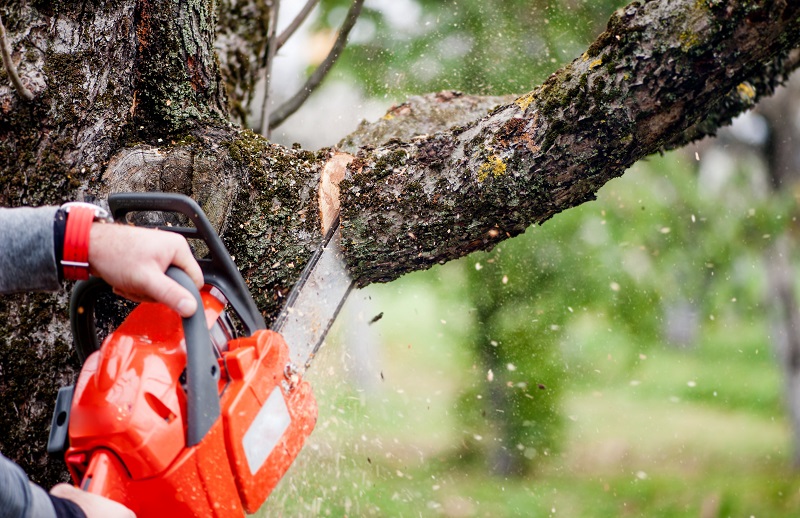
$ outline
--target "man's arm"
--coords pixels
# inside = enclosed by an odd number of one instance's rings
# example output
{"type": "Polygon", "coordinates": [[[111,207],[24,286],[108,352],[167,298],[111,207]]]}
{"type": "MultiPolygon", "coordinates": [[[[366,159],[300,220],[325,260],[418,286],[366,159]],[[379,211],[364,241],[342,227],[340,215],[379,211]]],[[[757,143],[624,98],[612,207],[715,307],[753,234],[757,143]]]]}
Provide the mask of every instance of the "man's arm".
{"type": "Polygon", "coordinates": [[[22,469],[0,453],[0,516],[6,518],[135,518],[134,513],[120,504],[96,495],[89,494],[66,484],[60,484],[54,487],[50,494],[40,487],[31,483],[22,469]]]}
{"type": "Polygon", "coordinates": [[[60,288],[54,248],[53,223],[57,207],[27,208],[29,207],[10,209],[0,208],[0,293],[10,293],[22,291],[54,291],[60,288]]]}
{"type": "Polygon", "coordinates": [[[0,514],[5,518],[21,518],[38,517],[47,518],[56,516],[50,497],[41,487],[31,484],[28,478],[22,469],[0,453],[0,514]]]}
{"type": "MultiPolygon", "coordinates": [[[[202,274],[184,238],[172,233],[121,225],[93,223],[89,240],[89,263],[91,272],[107,281],[118,294],[137,301],[156,301],[164,303],[185,317],[191,316],[196,308],[195,300],[188,292],[164,274],[168,266],[175,265],[187,272],[199,287],[203,284],[202,274]]],[[[0,294],[24,291],[57,291],[60,286],[54,239],[54,218],[58,207],[24,208],[0,208],[0,294]]]]}

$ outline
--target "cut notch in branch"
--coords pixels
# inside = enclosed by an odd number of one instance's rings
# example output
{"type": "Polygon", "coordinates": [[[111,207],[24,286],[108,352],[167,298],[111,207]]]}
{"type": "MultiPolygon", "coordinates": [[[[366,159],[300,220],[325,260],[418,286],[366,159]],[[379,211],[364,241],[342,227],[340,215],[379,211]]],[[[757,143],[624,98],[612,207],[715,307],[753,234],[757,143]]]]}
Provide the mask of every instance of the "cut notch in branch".
{"type": "Polygon", "coordinates": [[[296,111],[308,98],[311,94],[321,83],[340,56],[345,46],[349,33],[355,24],[360,14],[364,0],[354,0],[331,50],[325,59],[314,71],[298,92],[269,116],[269,129],[277,127],[296,111]]]}
{"type": "Polygon", "coordinates": [[[0,52],[2,55],[3,64],[15,89],[20,96],[27,101],[31,101],[34,99],[34,95],[22,83],[12,59],[10,45],[8,41],[6,31],[0,16],[0,52]]]}
{"type": "Polygon", "coordinates": [[[328,230],[337,216],[338,217],[340,206],[340,195],[339,184],[345,177],[347,173],[347,166],[356,158],[352,155],[347,153],[339,153],[337,152],[326,162],[321,173],[318,191],[318,199],[322,232],[324,235],[328,230]]]}

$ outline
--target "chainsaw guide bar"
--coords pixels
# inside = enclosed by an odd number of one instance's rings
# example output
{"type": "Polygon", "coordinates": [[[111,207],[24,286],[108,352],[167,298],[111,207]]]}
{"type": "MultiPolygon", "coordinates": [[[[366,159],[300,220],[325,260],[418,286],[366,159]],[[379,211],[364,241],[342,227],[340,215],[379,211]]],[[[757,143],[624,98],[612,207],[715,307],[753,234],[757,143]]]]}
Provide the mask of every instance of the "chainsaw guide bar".
{"type": "Polygon", "coordinates": [[[344,262],[340,244],[341,239],[338,215],[327,233],[322,245],[311,258],[288,296],[283,308],[271,329],[281,334],[289,347],[292,373],[301,375],[308,368],[316,353],[324,342],[325,337],[346,299],[353,285],[344,262]]]}

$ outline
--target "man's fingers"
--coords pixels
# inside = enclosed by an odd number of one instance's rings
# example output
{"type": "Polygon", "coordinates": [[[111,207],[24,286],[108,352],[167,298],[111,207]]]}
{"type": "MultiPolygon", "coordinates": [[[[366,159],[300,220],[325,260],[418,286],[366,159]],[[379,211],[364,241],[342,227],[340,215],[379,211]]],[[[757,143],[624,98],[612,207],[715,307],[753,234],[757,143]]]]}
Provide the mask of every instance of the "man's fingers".
{"type": "Polygon", "coordinates": [[[188,291],[175,281],[168,277],[161,271],[156,275],[148,275],[144,281],[143,286],[144,293],[151,297],[157,302],[161,302],[177,312],[183,317],[189,317],[193,315],[197,309],[197,301],[188,291]]]}
{"type": "Polygon", "coordinates": [[[78,505],[85,514],[87,518],[136,518],[135,514],[131,510],[119,503],[105,498],[95,494],[90,494],[68,484],[58,484],[51,489],[50,493],[54,496],[71,501],[78,505]]]}
{"type": "Polygon", "coordinates": [[[181,238],[182,243],[178,247],[172,260],[172,264],[187,273],[199,290],[203,286],[204,282],[203,274],[201,269],[193,255],[185,239],[181,238]]]}
{"type": "Polygon", "coordinates": [[[118,296],[129,300],[135,302],[154,302],[154,299],[143,294],[135,293],[117,288],[113,288],[112,290],[114,294],[118,296]]]}

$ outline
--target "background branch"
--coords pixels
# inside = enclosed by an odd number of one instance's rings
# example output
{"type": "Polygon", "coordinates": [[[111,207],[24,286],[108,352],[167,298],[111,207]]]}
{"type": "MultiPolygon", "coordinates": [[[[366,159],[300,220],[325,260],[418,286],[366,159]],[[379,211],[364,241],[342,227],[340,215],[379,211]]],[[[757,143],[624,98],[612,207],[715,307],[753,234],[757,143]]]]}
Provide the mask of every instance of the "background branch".
{"type": "Polygon", "coordinates": [[[277,38],[277,49],[279,50],[302,24],[314,8],[319,2],[319,0],[308,0],[301,10],[293,20],[277,38]]]}
{"type": "Polygon", "coordinates": [[[11,57],[11,49],[7,37],[6,31],[0,16],[0,49],[4,66],[14,87],[19,95],[26,100],[30,101],[34,99],[33,95],[22,83],[11,57]]]}
{"type": "Polygon", "coordinates": [[[282,123],[298,109],[321,83],[341,54],[345,46],[350,31],[355,24],[360,14],[364,0],[355,0],[349,10],[335,42],[330,52],[326,58],[315,70],[298,92],[275,111],[269,118],[269,128],[277,127],[282,123]]]}
{"type": "Polygon", "coordinates": [[[277,28],[280,0],[273,0],[270,12],[270,21],[267,52],[265,67],[265,79],[264,94],[262,106],[260,133],[269,139],[271,127],[269,123],[270,117],[269,96],[273,63],[277,48],[277,28]]]}

